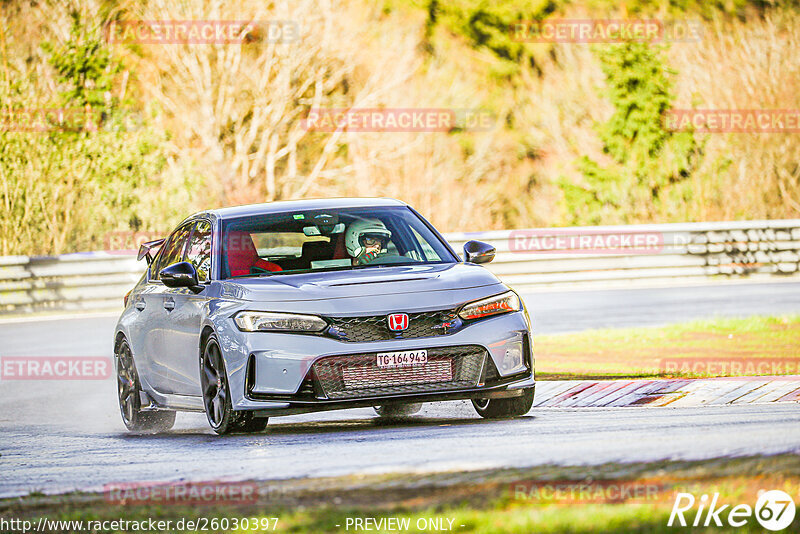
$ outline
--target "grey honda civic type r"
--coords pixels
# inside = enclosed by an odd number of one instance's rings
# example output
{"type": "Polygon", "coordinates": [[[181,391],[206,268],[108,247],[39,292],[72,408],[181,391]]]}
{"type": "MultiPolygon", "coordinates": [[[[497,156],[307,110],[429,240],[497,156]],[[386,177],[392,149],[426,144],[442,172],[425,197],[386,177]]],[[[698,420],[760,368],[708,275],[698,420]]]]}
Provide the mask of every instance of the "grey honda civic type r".
{"type": "Polygon", "coordinates": [[[380,417],[396,417],[414,414],[424,402],[470,399],[479,415],[486,418],[522,416],[531,409],[534,394],[533,343],[529,317],[520,298],[480,264],[493,260],[496,249],[484,243],[469,240],[464,246],[464,262],[426,219],[405,203],[390,199],[328,199],[278,202],[205,211],[188,217],[166,239],[143,243],[138,256],[149,264],[145,274],[125,298],[125,308],[115,328],[114,346],[120,411],[126,427],[136,432],[168,431],[174,424],[176,411],[204,412],[212,429],[218,434],[265,431],[269,417],[357,407],[374,407],[380,417]]]}

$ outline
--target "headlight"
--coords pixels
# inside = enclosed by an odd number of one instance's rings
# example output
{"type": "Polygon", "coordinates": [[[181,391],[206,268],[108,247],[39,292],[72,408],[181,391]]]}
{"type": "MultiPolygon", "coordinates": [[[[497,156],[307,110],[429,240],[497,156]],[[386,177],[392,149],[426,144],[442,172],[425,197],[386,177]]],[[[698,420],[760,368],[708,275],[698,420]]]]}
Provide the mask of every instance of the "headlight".
{"type": "Polygon", "coordinates": [[[521,307],[519,298],[512,290],[502,294],[466,304],[459,313],[460,317],[465,320],[476,319],[509,312],[519,311],[521,307]]]}
{"type": "Polygon", "coordinates": [[[258,331],[312,332],[318,332],[323,330],[328,325],[325,321],[319,317],[311,315],[265,312],[243,311],[235,315],[234,321],[240,330],[249,332],[258,331]]]}

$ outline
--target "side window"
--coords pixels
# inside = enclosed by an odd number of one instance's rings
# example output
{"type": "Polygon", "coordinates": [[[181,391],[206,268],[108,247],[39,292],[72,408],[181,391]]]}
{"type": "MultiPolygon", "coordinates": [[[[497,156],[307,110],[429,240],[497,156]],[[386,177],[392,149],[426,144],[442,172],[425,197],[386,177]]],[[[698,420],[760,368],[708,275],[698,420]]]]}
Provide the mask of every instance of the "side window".
{"type": "Polygon", "coordinates": [[[202,220],[196,224],[188,245],[186,260],[194,265],[198,274],[198,281],[203,282],[210,281],[211,263],[211,225],[208,221],[202,220]]]}
{"type": "Polygon", "coordinates": [[[153,279],[158,279],[158,273],[164,268],[182,260],[183,254],[189,235],[192,225],[188,224],[181,227],[170,237],[169,242],[165,245],[160,254],[158,264],[153,275],[153,279]]]}

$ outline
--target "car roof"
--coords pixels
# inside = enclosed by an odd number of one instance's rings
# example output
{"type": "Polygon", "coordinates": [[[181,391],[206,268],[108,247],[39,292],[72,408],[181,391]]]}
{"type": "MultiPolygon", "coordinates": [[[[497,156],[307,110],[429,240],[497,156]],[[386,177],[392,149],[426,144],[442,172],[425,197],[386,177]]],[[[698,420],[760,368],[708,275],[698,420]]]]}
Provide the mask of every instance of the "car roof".
{"type": "Polygon", "coordinates": [[[223,220],[273,213],[278,213],[290,211],[347,208],[370,207],[403,206],[408,206],[404,202],[390,198],[328,198],[326,199],[311,199],[280,201],[229,207],[204,211],[192,215],[189,219],[205,214],[209,214],[223,220]]]}

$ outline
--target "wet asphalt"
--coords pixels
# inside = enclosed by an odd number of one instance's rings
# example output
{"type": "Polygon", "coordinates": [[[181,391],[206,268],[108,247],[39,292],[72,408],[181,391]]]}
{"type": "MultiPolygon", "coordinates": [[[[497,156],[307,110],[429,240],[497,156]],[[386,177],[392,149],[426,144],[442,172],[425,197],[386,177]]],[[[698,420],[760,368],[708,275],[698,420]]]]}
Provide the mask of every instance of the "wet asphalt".
{"type": "MultiPolygon", "coordinates": [[[[79,489],[98,489],[109,483],[225,479],[272,479],[399,471],[441,471],[545,464],[593,464],[611,461],[641,461],[677,458],[688,459],[735,455],[800,452],[800,409],[796,404],[671,408],[540,408],[517,420],[483,421],[467,402],[427,404],[421,413],[405,421],[387,424],[377,419],[372,409],[357,409],[272,419],[265,434],[215,437],[201,414],[179,414],[174,432],[161,435],[136,435],[126,432],[118,414],[114,379],[93,381],[1,381],[0,392],[0,497],[39,491],[53,493],[79,489]]],[[[523,293],[537,334],[575,331],[601,327],[646,326],[717,316],[800,313],[800,282],[767,284],[739,284],[660,289],[523,293]]],[[[110,356],[115,316],[96,315],[0,322],[0,356],[110,356]]]]}

